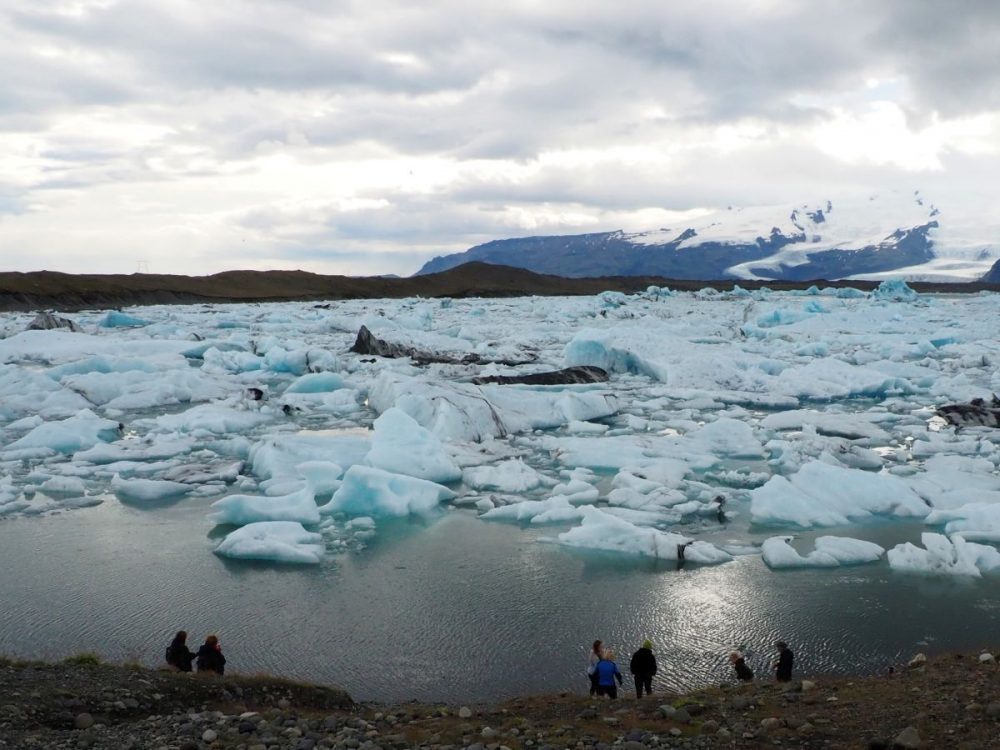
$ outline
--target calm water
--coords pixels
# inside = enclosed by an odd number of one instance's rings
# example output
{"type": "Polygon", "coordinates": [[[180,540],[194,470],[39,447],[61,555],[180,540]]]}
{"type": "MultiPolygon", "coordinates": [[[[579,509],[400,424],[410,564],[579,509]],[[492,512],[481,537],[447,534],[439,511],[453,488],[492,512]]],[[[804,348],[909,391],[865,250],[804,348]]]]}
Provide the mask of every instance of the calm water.
{"type": "MultiPolygon", "coordinates": [[[[155,666],[174,631],[185,627],[197,641],[207,632],[218,632],[232,669],[243,672],[264,671],[342,685],[358,699],[474,701],[534,692],[584,688],[585,647],[597,636],[620,650],[622,663],[646,636],[655,642],[661,666],[659,688],[687,688],[728,679],[727,650],[744,642],[756,651],[751,666],[760,670],[776,637],[786,638],[797,653],[797,666],[808,672],[876,671],[919,650],[970,649],[989,643],[1000,625],[1000,582],[916,578],[892,573],[885,564],[855,568],[774,573],[756,555],[717,567],[676,570],[668,564],[571,551],[535,540],[552,532],[481,522],[469,511],[451,511],[432,521],[383,524],[371,547],[311,569],[229,561],[211,555],[212,529],[204,517],[206,501],[188,501],[151,511],[127,507],[111,499],[102,506],[51,517],[0,521],[0,653],[51,658],[93,648],[113,660],[136,656],[155,666]]],[[[917,537],[918,527],[888,526],[869,528],[865,537],[885,544],[917,537]]]]}

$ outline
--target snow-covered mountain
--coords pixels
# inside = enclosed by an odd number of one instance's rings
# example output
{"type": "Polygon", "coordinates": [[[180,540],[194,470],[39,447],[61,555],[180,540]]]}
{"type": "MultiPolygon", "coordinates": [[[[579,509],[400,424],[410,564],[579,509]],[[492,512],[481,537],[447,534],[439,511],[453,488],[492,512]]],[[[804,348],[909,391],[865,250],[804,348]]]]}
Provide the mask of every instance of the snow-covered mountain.
{"type": "Polygon", "coordinates": [[[461,253],[438,257],[423,265],[418,274],[441,271],[473,260],[525,268],[536,272],[572,277],[619,275],[651,275],[688,279],[735,278],[789,280],[896,277],[929,281],[973,281],[983,276],[1000,256],[1000,220],[941,211],[918,193],[889,192],[862,198],[843,198],[793,206],[761,206],[708,211],[692,221],[647,232],[629,233],[618,231],[581,235],[533,237],[499,240],[479,245],[461,253]]]}

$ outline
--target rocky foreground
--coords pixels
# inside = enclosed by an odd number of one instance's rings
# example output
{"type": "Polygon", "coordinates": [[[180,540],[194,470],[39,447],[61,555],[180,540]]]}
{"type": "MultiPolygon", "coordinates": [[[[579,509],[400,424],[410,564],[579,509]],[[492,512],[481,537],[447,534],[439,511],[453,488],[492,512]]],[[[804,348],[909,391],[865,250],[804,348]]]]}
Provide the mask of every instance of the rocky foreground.
{"type": "Polygon", "coordinates": [[[616,701],[567,694],[522,698],[490,706],[454,706],[411,703],[399,705],[355,704],[343,690],[266,677],[227,676],[224,680],[80,660],[51,664],[0,661],[0,748],[83,748],[125,750],[196,750],[211,749],[271,750],[327,748],[367,750],[415,748],[430,750],[575,749],[584,750],[648,750],[652,748],[740,748],[763,747],[848,748],[1000,748],[1000,671],[992,654],[941,656],[926,662],[920,657],[897,673],[877,677],[804,680],[780,686],[769,682],[725,686],[683,695],[661,694],[638,701],[627,691],[616,701]]]}

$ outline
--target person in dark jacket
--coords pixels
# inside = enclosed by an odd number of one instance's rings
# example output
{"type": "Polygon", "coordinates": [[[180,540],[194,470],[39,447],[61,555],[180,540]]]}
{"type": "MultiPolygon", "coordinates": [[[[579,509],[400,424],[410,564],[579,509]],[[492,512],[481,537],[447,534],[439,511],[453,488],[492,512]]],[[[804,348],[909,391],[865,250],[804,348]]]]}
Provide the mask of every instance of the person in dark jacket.
{"type": "Polygon", "coordinates": [[[732,651],[729,657],[739,681],[746,682],[752,681],[754,677],[753,671],[746,665],[744,657],[739,651],[732,651]]]}
{"type": "Polygon", "coordinates": [[[652,678],[657,673],[657,665],[655,657],[652,651],[652,643],[648,639],[643,642],[642,647],[633,654],[630,663],[630,671],[633,676],[637,698],[642,698],[644,688],[646,695],[651,695],[652,678]]]}
{"type": "Polygon", "coordinates": [[[601,654],[603,649],[601,640],[595,640],[592,646],[592,649],[589,654],[587,672],[590,683],[590,696],[592,697],[598,694],[598,685],[596,667],[601,658],[601,654]]]}
{"type": "Polygon", "coordinates": [[[166,650],[165,658],[168,665],[179,671],[186,672],[192,672],[192,661],[195,656],[194,652],[191,652],[186,645],[187,632],[183,631],[178,631],[171,643],[166,650]]]}
{"type": "Polygon", "coordinates": [[[226,660],[221,651],[217,636],[213,635],[209,635],[197,653],[197,672],[213,672],[223,676],[226,660]]]}
{"type": "Polygon", "coordinates": [[[791,681],[794,657],[793,653],[784,641],[777,641],[776,645],[779,655],[778,659],[774,664],[776,680],[780,682],[786,682],[791,681]]]}
{"type": "Polygon", "coordinates": [[[606,649],[602,654],[600,661],[596,664],[596,672],[598,679],[598,695],[606,695],[613,699],[617,698],[617,688],[615,680],[620,687],[623,680],[622,676],[614,660],[615,655],[613,649],[606,649]]]}

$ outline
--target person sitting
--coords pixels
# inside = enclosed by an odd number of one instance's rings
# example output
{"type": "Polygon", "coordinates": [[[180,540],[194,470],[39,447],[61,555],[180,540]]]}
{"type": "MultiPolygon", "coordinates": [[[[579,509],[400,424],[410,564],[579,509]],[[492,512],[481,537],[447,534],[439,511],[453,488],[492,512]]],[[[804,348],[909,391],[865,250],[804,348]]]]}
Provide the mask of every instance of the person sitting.
{"type": "Polygon", "coordinates": [[[197,672],[213,672],[223,676],[226,662],[225,658],[221,651],[221,647],[216,635],[209,635],[197,653],[197,672]]]}
{"type": "Polygon", "coordinates": [[[174,638],[166,650],[165,658],[168,665],[174,669],[184,672],[192,672],[192,661],[195,656],[194,652],[191,652],[186,645],[187,632],[182,630],[177,632],[174,638]]]}
{"type": "Polygon", "coordinates": [[[745,682],[753,681],[754,676],[753,671],[746,665],[744,657],[739,651],[734,651],[730,653],[729,659],[735,670],[738,680],[745,682]]]}
{"type": "Polygon", "coordinates": [[[776,680],[780,682],[791,682],[794,657],[793,653],[784,641],[779,641],[775,644],[779,653],[779,658],[774,664],[776,680]]]}
{"type": "Polygon", "coordinates": [[[615,681],[617,680],[618,685],[622,684],[623,678],[614,660],[615,655],[613,649],[607,649],[602,653],[600,661],[596,664],[596,670],[598,686],[598,695],[606,695],[612,699],[617,698],[617,688],[615,681]]]}
{"type": "Polygon", "coordinates": [[[637,698],[641,698],[645,689],[646,696],[651,695],[652,678],[657,673],[657,665],[655,656],[652,651],[652,643],[648,639],[643,642],[642,647],[633,654],[630,663],[630,670],[634,680],[637,698]]]}

